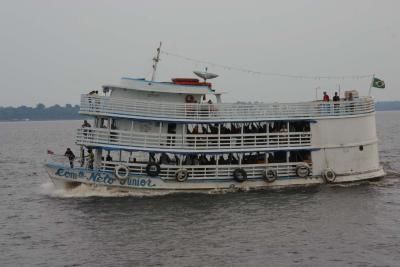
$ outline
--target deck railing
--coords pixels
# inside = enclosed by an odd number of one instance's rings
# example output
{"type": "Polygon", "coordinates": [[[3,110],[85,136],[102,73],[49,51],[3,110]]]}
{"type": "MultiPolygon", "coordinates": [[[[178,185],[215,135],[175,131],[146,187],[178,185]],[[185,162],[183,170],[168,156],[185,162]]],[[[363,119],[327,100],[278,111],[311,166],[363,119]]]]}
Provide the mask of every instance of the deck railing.
{"type": "Polygon", "coordinates": [[[93,146],[99,146],[110,145],[125,148],[131,147],[136,148],[187,150],[194,151],[215,150],[222,151],[220,150],[267,148],[298,147],[311,146],[311,132],[288,132],[266,133],[227,134],[189,134],[185,135],[175,134],[164,134],[114,130],[99,128],[83,128],[77,130],[76,143],[80,145],[93,146]]]}
{"type": "MultiPolygon", "coordinates": [[[[262,177],[264,171],[268,168],[276,171],[278,177],[285,177],[296,176],[296,167],[300,164],[305,164],[302,162],[291,162],[289,163],[247,164],[237,165],[185,165],[181,166],[173,165],[160,165],[161,169],[160,174],[161,177],[168,180],[175,180],[175,174],[178,169],[184,169],[188,170],[189,180],[198,180],[220,178],[233,179],[233,173],[235,169],[240,168],[245,170],[248,178],[258,178],[262,177]]],[[[127,166],[131,174],[146,174],[146,168],[147,164],[143,163],[130,163],[122,162],[124,163],[103,161],[101,167],[102,169],[114,171],[116,165],[123,164],[127,166]]]]}
{"type": "Polygon", "coordinates": [[[353,115],[368,113],[375,111],[373,99],[370,97],[365,97],[357,98],[352,101],[324,102],[319,101],[296,103],[272,103],[268,104],[258,103],[231,103],[209,104],[178,103],[147,101],[126,98],[86,95],[81,95],[80,114],[135,117],[159,120],[198,121],[252,121],[268,119],[291,118],[310,118],[353,115]]]}
{"type": "MultiPolygon", "coordinates": [[[[219,178],[232,179],[234,170],[238,168],[242,168],[246,171],[248,178],[258,178],[262,177],[264,171],[268,168],[276,171],[278,176],[285,177],[296,176],[296,167],[300,164],[304,164],[304,162],[291,162],[287,163],[265,163],[255,164],[209,165],[184,165],[180,166],[173,164],[160,164],[160,176],[164,179],[171,180],[175,180],[175,174],[178,169],[184,169],[188,170],[189,178],[191,180],[197,180],[215,178],[219,178]]],[[[134,175],[146,175],[146,171],[147,163],[135,163],[123,161],[124,162],[112,161],[101,161],[100,169],[114,172],[116,166],[122,164],[128,167],[130,173],[134,175]]],[[[68,158],[62,155],[50,155],[47,162],[57,163],[69,167],[69,162],[68,158]]],[[[79,168],[81,164],[80,159],[74,159],[75,167],[79,168]]],[[[87,167],[87,164],[83,164],[82,167],[87,167]]]]}

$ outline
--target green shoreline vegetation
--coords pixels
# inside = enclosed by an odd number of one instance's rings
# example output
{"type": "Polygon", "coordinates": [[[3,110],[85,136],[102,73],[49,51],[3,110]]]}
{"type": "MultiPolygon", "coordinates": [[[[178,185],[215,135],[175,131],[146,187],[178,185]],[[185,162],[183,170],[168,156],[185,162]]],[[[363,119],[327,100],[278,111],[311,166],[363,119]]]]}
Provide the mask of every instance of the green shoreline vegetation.
{"type": "MultiPolygon", "coordinates": [[[[65,106],[61,106],[57,104],[49,107],[48,107],[40,103],[33,107],[22,106],[16,107],[0,107],[0,121],[13,121],[44,120],[76,120],[85,118],[77,112],[79,112],[79,105],[75,105],[67,104],[65,106]]],[[[400,110],[400,101],[381,101],[376,103],[376,111],[383,111],[400,110]]]]}
{"type": "Polygon", "coordinates": [[[33,107],[22,106],[16,107],[0,107],[0,121],[11,121],[44,120],[66,120],[81,119],[84,117],[79,114],[79,105],[72,106],[71,104],[66,104],[64,107],[57,104],[49,107],[48,107],[40,103],[33,107]]]}

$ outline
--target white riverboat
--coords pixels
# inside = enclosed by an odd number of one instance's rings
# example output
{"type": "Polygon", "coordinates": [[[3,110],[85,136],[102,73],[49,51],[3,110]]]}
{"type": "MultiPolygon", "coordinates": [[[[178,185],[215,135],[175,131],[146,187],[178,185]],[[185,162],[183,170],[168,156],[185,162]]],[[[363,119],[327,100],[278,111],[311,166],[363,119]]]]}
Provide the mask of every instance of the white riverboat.
{"type": "MultiPolygon", "coordinates": [[[[86,184],[135,190],[238,190],[318,184],[351,182],[382,177],[385,173],[379,162],[376,130],[374,102],[371,96],[355,97],[334,102],[313,101],[297,103],[223,103],[221,93],[213,89],[211,83],[194,79],[175,79],[171,82],[157,82],[150,80],[122,77],[120,85],[103,85],[104,95],[94,94],[85,94],[81,96],[80,114],[94,118],[90,126],[77,129],[76,143],[79,147],[81,157],[71,162],[64,156],[51,155],[46,167],[49,176],[57,186],[67,187],[86,184]],[[84,156],[88,149],[95,153],[84,156]]],[[[160,55],[156,55],[154,67],[155,71],[160,55]]],[[[216,76],[205,73],[208,79],[216,76]]]]}

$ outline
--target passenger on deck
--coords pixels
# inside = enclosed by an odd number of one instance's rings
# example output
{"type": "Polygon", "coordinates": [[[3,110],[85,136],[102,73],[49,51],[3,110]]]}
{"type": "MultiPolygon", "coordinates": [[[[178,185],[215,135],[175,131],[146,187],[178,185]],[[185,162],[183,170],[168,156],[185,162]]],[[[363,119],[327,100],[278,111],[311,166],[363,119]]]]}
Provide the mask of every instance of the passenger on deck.
{"type": "Polygon", "coordinates": [[[176,166],[177,165],[181,164],[180,163],[180,159],[176,154],[174,156],[176,166]]]}
{"type": "Polygon", "coordinates": [[[202,165],[208,165],[209,163],[209,162],[205,155],[201,155],[199,159],[199,164],[202,165]]]}
{"type": "MultiPolygon", "coordinates": [[[[349,102],[348,107],[351,109],[347,111],[354,112],[355,108],[355,104],[354,103],[350,103],[349,102]]],[[[353,99],[353,95],[351,92],[348,94],[347,101],[351,101],[355,100],[353,99]]]]}
{"type": "Polygon", "coordinates": [[[88,149],[88,167],[89,169],[93,169],[94,158],[94,154],[92,150],[93,149],[88,149]]]}
{"type": "Polygon", "coordinates": [[[192,165],[199,165],[199,160],[197,155],[193,155],[192,158],[192,165]]]}
{"type": "Polygon", "coordinates": [[[279,131],[280,132],[287,132],[287,130],[286,125],[282,125],[282,126],[279,131]]]}
{"type": "Polygon", "coordinates": [[[86,121],[88,120],[84,120],[84,121],[81,127],[84,128],[89,128],[92,126],[86,121]]]}
{"type": "Polygon", "coordinates": [[[193,134],[198,134],[199,132],[198,125],[197,125],[193,128],[192,133],[193,134]]]}
{"type": "Polygon", "coordinates": [[[72,152],[70,148],[67,148],[67,149],[64,155],[65,156],[68,158],[70,165],[71,168],[74,168],[74,162],[75,156],[73,152],[72,152]]]}
{"type": "Polygon", "coordinates": [[[223,155],[221,155],[218,160],[218,164],[221,165],[225,165],[226,164],[226,160],[224,159],[223,155]]]}
{"type": "Polygon", "coordinates": [[[268,163],[275,163],[275,158],[273,154],[274,153],[269,153],[268,156],[268,163]]]}
{"type": "Polygon", "coordinates": [[[353,101],[353,94],[351,93],[349,93],[347,100],[349,101],[353,101]]]}
{"type": "Polygon", "coordinates": [[[155,155],[155,153],[154,152],[150,152],[149,155],[149,162],[154,162],[152,163],[156,162],[155,155]]]}
{"type": "Polygon", "coordinates": [[[325,90],[323,93],[323,101],[327,102],[331,101],[330,100],[329,96],[325,90]]]}
{"type": "Polygon", "coordinates": [[[216,161],[214,156],[211,156],[210,160],[209,161],[209,165],[216,165],[216,161]]]}
{"type": "Polygon", "coordinates": [[[219,111],[218,110],[214,104],[213,106],[213,103],[211,99],[207,102],[209,105],[209,111],[212,113],[217,112],[215,111],[219,111]]]}
{"type": "Polygon", "coordinates": [[[86,136],[87,136],[87,133],[91,131],[89,130],[84,128],[89,128],[92,126],[86,121],[88,120],[84,120],[84,121],[81,127],[83,128],[83,135],[86,136]]]}
{"type": "Polygon", "coordinates": [[[222,135],[223,134],[230,134],[230,128],[229,130],[226,126],[222,125],[220,129],[222,135]]]}
{"type": "Polygon", "coordinates": [[[340,97],[339,97],[337,92],[335,92],[335,95],[333,97],[333,101],[336,101],[334,102],[339,101],[340,101],[340,97]]]}
{"type": "Polygon", "coordinates": [[[213,134],[218,134],[218,126],[214,125],[209,125],[209,127],[212,135],[213,134]]]}
{"type": "Polygon", "coordinates": [[[162,153],[160,157],[160,164],[169,164],[171,161],[169,157],[166,153],[162,153]]]}
{"type": "Polygon", "coordinates": [[[227,163],[230,164],[238,164],[238,160],[234,157],[232,153],[231,152],[228,156],[228,160],[227,163]]]}
{"type": "Polygon", "coordinates": [[[193,161],[192,163],[191,156],[187,155],[189,156],[186,156],[183,162],[183,165],[192,165],[193,161]]]}
{"type": "Polygon", "coordinates": [[[106,158],[106,161],[112,161],[112,158],[110,154],[110,152],[109,150],[106,158]]]}

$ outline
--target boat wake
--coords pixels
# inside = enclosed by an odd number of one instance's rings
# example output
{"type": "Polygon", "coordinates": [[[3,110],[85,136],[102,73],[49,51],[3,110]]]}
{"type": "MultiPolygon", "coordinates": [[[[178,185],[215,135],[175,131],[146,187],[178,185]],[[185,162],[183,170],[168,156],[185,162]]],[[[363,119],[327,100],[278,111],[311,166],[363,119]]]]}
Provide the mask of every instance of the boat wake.
{"type": "Polygon", "coordinates": [[[109,188],[98,186],[94,186],[83,184],[70,189],[60,189],[56,188],[52,182],[48,182],[41,185],[41,193],[47,195],[51,197],[60,198],[76,198],[99,197],[148,197],[161,196],[176,193],[176,191],[171,191],[165,190],[161,191],[147,190],[129,190],[129,191],[116,188],[109,188]]]}
{"type": "MultiPolygon", "coordinates": [[[[76,198],[99,197],[152,197],[169,195],[174,194],[188,194],[186,193],[209,194],[211,195],[216,194],[224,194],[238,191],[234,189],[221,189],[188,191],[180,190],[149,190],[143,189],[127,190],[123,188],[109,188],[102,186],[97,186],[85,184],[81,184],[73,188],[65,189],[67,188],[56,188],[54,184],[50,181],[45,183],[40,186],[40,193],[51,197],[60,198],[76,198]]],[[[249,191],[251,190],[243,190],[243,189],[239,191],[249,191]]]]}
{"type": "Polygon", "coordinates": [[[371,185],[380,187],[384,187],[393,186],[400,183],[400,172],[391,170],[386,170],[387,174],[382,178],[375,180],[361,181],[357,182],[353,182],[337,184],[331,184],[328,186],[333,187],[353,187],[363,185],[371,185]]]}

